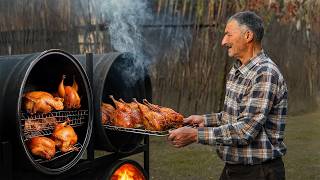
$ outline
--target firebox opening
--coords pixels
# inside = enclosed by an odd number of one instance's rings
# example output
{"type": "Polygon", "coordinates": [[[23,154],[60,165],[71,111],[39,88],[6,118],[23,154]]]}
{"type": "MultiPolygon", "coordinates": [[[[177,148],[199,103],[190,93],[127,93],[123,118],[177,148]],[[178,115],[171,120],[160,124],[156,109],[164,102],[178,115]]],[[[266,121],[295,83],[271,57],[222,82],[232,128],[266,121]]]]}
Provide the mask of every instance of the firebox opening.
{"type": "Polygon", "coordinates": [[[126,163],[122,165],[112,174],[111,180],[124,179],[140,180],[144,180],[146,179],[143,173],[139,168],[134,165],[130,163],[126,163]]]}
{"type": "Polygon", "coordinates": [[[147,176],[146,172],[139,163],[133,160],[127,159],[122,159],[124,160],[119,160],[111,164],[105,174],[104,179],[112,179],[110,180],[125,179],[143,180],[147,179],[147,176]]]}

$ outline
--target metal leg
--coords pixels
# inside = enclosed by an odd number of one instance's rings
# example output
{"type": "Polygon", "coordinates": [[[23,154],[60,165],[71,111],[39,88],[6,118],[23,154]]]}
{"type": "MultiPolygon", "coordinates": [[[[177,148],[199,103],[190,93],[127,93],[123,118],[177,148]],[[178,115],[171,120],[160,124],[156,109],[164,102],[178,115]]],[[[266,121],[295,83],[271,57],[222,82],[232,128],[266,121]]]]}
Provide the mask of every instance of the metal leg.
{"type": "Polygon", "coordinates": [[[149,174],[149,136],[145,136],[144,143],[146,147],[145,146],[144,157],[144,168],[147,174],[147,178],[148,180],[150,175],[149,174]]]}
{"type": "MultiPolygon", "coordinates": [[[[89,80],[91,86],[92,88],[93,82],[93,53],[86,53],[86,69],[89,80]]],[[[94,159],[94,139],[95,134],[93,129],[92,131],[91,138],[89,144],[88,143],[87,154],[87,159],[91,161],[95,160],[94,159]]],[[[91,101],[90,103],[92,103],[91,101]]],[[[94,116],[93,118],[95,118],[94,116]]],[[[93,96],[92,97],[93,99],[93,96]]]]}
{"type": "Polygon", "coordinates": [[[90,140],[87,148],[87,159],[90,161],[94,161],[94,141],[93,143],[94,138],[90,138],[92,139],[90,140]]]}
{"type": "Polygon", "coordinates": [[[1,179],[7,180],[11,180],[12,178],[12,149],[11,145],[9,141],[1,141],[0,144],[0,169],[1,179]]]}

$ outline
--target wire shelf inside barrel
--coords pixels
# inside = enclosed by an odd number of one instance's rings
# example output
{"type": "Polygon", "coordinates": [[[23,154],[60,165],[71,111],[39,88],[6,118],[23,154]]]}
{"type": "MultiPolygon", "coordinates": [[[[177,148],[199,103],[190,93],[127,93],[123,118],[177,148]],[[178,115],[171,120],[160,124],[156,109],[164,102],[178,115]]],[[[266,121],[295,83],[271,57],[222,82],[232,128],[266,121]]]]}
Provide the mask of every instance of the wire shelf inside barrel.
{"type": "Polygon", "coordinates": [[[142,129],[131,128],[127,128],[115,126],[109,125],[104,125],[105,128],[113,131],[119,131],[132,133],[148,135],[155,136],[165,136],[169,134],[169,130],[163,131],[154,131],[142,129]]]}
{"type": "Polygon", "coordinates": [[[73,127],[77,127],[82,125],[85,123],[85,119],[88,114],[88,110],[75,110],[73,111],[56,111],[45,114],[41,113],[31,115],[25,112],[21,113],[21,122],[22,130],[24,134],[24,140],[27,140],[33,138],[31,137],[40,136],[44,136],[51,135],[54,128],[57,123],[61,123],[66,121],[68,118],[69,120],[68,126],[69,125],[73,127]]]}
{"type": "MultiPolygon", "coordinates": [[[[63,153],[59,150],[58,150],[53,158],[49,160],[43,159],[41,158],[35,159],[35,161],[41,164],[46,163],[48,163],[56,160],[66,156],[72,153],[73,152],[77,152],[74,150],[73,150],[63,153]]],[[[78,151],[80,151],[82,149],[82,145],[80,143],[76,143],[74,146],[77,150],[78,151]]]]}

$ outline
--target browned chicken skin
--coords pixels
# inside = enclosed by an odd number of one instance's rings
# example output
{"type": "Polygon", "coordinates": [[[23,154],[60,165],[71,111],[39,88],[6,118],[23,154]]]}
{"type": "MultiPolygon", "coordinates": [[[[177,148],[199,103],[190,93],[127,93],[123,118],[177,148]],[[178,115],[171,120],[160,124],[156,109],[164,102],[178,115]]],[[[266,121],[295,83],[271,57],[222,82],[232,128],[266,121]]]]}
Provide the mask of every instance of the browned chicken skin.
{"type": "Polygon", "coordinates": [[[74,144],[76,144],[78,139],[77,135],[74,130],[70,125],[67,125],[67,123],[71,120],[68,120],[63,123],[60,123],[56,125],[54,130],[52,136],[58,149],[60,149],[63,153],[74,150],[78,150],[75,146],[74,148],[74,144]]]}
{"type": "Polygon", "coordinates": [[[55,142],[49,138],[45,137],[34,137],[28,141],[27,145],[29,149],[33,155],[39,156],[45,159],[50,160],[51,158],[55,156],[56,151],[55,146],[55,142]]]}
{"type": "MultiPolygon", "coordinates": [[[[126,105],[131,109],[130,115],[132,119],[132,120],[135,124],[134,126],[135,128],[139,128],[143,127],[142,113],[141,112],[138,105],[134,102],[128,103],[124,102],[121,98],[120,100],[121,102],[126,105]]],[[[133,98],[134,101],[137,101],[135,100],[137,99],[133,98]]]]}
{"type": "Polygon", "coordinates": [[[25,93],[23,97],[24,97],[24,108],[28,113],[33,114],[38,112],[43,113],[48,113],[52,111],[53,109],[57,110],[61,110],[64,108],[63,103],[64,100],[63,99],[58,97],[54,97],[49,93],[42,91],[34,91],[26,93],[25,93]]]}
{"type": "Polygon", "coordinates": [[[116,109],[113,114],[113,122],[115,126],[125,127],[126,128],[141,128],[142,126],[141,115],[138,110],[136,105],[135,105],[131,103],[125,103],[122,99],[121,102],[114,99],[114,98],[111,94],[110,97],[113,101],[116,106],[116,109]]]}
{"type": "Polygon", "coordinates": [[[78,86],[74,78],[73,81],[73,85],[71,86],[64,86],[64,83],[65,75],[63,75],[61,83],[59,85],[58,89],[58,93],[61,98],[64,98],[64,105],[66,109],[77,109],[81,107],[80,100],[80,98],[77,91],[78,91],[78,86]]]}
{"type": "Polygon", "coordinates": [[[183,116],[175,111],[169,108],[165,107],[161,107],[161,106],[149,103],[145,98],[143,101],[145,105],[146,105],[152,110],[156,112],[160,112],[165,118],[166,126],[166,128],[177,128],[182,126],[183,124],[183,116]]]}
{"type": "Polygon", "coordinates": [[[110,97],[113,101],[116,107],[115,111],[112,105],[108,104],[102,104],[102,120],[104,124],[106,118],[110,118],[109,123],[112,125],[128,128],[140,128],[144,127],[144,129],[155,131],[162,131],[167,130],[171,128],[177,128],[183,126],[183,116],[170,108],[164,107],[149,103],[146,99],[143,100],[143,104],[138,102],[134,97],[133,102],[129,103],[124,102],[121,98],[118,102],[111,94],[110,97]]]}
{"type": "Polygon", "coordinates": [[[102,103],[101,110],[102,117],[101,121],[102,119],[102,124],[113,124],[113,114],[115,110],[115,108],[111,105],[106,103],[102,103]]]}
{"type": "Polygon", "coordinates": [[[138,106],[142,114],[143,119],[143,123],[145,127],[145,129],[156,131],[160,131],[165,129],[165,118],[161,113],[153,111],[147,106],[138,102],[139,101],[134,100],[134,101],[138,106]]]}

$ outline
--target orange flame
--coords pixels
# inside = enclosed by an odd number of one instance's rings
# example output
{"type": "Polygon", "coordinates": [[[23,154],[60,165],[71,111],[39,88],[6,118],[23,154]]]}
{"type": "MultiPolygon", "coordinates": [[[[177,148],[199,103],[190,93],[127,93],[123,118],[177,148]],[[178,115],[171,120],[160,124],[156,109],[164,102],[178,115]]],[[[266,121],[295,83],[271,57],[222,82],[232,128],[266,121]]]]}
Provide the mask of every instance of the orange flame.
{"type": "Polygon", "coordinates": [[[145,178],[143,174],[138,168],[131,164],[125,164],[123,165],[115,171],[116,172],[112,175],[111,180],[145,180],[145,178]]]}

